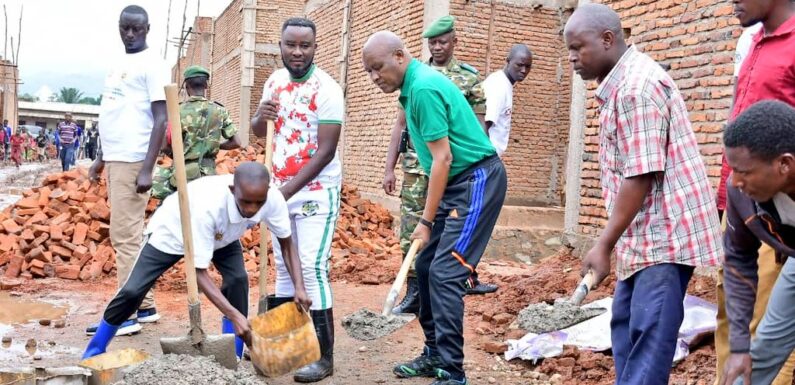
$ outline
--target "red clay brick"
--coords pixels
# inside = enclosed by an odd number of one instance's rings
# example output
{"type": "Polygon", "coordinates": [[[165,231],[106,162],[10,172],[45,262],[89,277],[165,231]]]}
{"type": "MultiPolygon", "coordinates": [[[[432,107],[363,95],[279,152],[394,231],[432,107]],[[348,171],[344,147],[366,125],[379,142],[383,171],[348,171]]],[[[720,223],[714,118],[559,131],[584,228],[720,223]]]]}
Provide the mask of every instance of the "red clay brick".
{"type": "Polygon", "coordinates": [[[17,256],[11,257],[11,259],[6,269],[4,276],[7,278],[15,278],[20,275],[21,269],[24,262],[24,258],[17,256]]]}
{"type": "Polygon", "coordinates": [[[55,267],[55,272],[56,276],[63,279],[76,280],[78,279],[80,275],[81,267],[74,265],[60,265],[55,267]]]}
{"type": "Polygon", "coordinates": [[[55,241],[59,241],[64,238],[63,237],[63,232],[60,226],[59,226],[55,224],[51,223],[49,229],[49,233],[50,239],[55,241]]]}
{"type": "Polygon", "coordinates": [[[4,221],[3,221],[1,225],[7,233],[14,234],[19,234],[22,230],[22,229],[18,223],[12,219],[8,219],[4,221]]]}
{"type": "Polygon", "coordinates": [[[77,245],[81,245],[85,242],[89,227],[84,223],[77,223],[74,228],[74,232],[72,236],[72,243],[77,245]]]}

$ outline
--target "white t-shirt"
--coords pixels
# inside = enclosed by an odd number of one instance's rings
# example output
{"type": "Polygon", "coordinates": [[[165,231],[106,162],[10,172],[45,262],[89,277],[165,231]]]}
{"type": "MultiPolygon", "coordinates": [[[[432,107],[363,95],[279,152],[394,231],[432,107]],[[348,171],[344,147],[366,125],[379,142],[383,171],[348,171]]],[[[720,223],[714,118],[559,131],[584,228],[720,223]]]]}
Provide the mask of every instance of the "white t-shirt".
{"type": "Polygon", "coordinates": [[[795,226],[795,201],[787,194],[780,192],[774,196],[773,200],[777,210],[781,219],[782,224],[790,226],[795,226]]]}
{"type": "MultiPolygon", "coordinates": [[[[283,185],[293,178],[315,154],[318,148],[318,124],[342,124],[344,115],[344,101],[342,89],[334,79],[315,65],[302,79],[292,79],[288,71],[283,68],[274,72],[264,84],[262,101],[276,99],[280,106],[277,120],[275,123],[273,161],[272,171],[274,182],[279,186],[283,185]]],[[[335,157],[319,174],[316,178],[304,187],[303,191],[315,191],[337,186],[341,183],[341,165],[337,152],[335,157]]]]}
{"type": "Polygon", "coordinates": [[[753,37],[761,29],[763,24],[760,22],[752,26],[744,29],[736,44],[734,59],[734,69],[733,76],[738,78],[740,70],[745,59],[750,51],[753,41],[753,37]]]}
{"type": "MultiPolygon", "coordinates": [[[[213,252],[239,240],[247,230],[264,221],[276,237],[283,238],[292,235],[287,205],[281,192],[276,188],[269,189],[266,203],[252,218],[244,218],[239,211],[233,195],[229,188],[233,183],[234,174],[202,177],[188,184],[189,205],[193,238],[195,268],[207,269],[213,257],[213,252]]],[[[148,243],[163,253],[184,255],[182,231],[179,207],[178,194],[174,193],[167,197],[151,218],[144,234],[150,235],[148,243]]]]}
{"type": "Polygon", "coordinates": [[[513,91],[513,85],[503,70],[499,70],[488,76],[482,84],[486,98],[486,108],[485,121],[493,123],[488,132],[490,140],[497,151],[500,158],[507,148],[511,126],[511,122],[513,91]]]}
{"type": "Polygon", "coordinates": [[[99,130],[104,161],[135,162],[143,161],[147,152],[153,125],[153,116],[151,110],[151,102],[165,100],[164,86],[171,82],[170,67],[154,49],[149,48],[141,52],[121,55],[106,77],[99,116],[99,130]]]}

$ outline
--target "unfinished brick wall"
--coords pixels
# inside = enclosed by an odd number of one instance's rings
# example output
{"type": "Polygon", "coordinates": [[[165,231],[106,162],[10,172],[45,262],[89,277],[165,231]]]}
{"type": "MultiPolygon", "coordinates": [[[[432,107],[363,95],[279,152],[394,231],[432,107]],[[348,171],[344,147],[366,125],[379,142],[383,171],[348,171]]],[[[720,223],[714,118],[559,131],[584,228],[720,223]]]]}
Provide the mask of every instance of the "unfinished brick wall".
{"type": "Polygon", "coordinates": [[[340,69],[340,59],[343,30],[343,17],[344,1],[329,0],[316,8],[309,11],[306,16],[310,19],[314,21],[317,27],[317,42],[318,46],[315,56],[315,62],[317,66],[321,68],[335,79],[338,83],[342,84],[340,69]]]}
{"type": "MultiPolygon", "coordinates": [[[[639,0],[603,1],[621,14],[623,27],[631,29],[630,41],[660,63],[671,65],[670,73],[680,89],[686,103],[712,185],[716,188],[720,172],[722,128],[728,118],[732,92],[733,52],[741,30],[732,14],[732,3],[703,0],[661,0],[657,1],[639,0]]],[[[581,206],[579,222],[581,233],[593,235],[598,233],[606,222],[606,214],[601,196],[598,165],[598,118],[593,92],[595,85],[591,83],[587,103],[587,122],[584,161],[582,169],[581,206]]]]}
{"type": "MultiPolygon", "coordinates": [[[[303,17],[304,6],[302,1],[288,0],[273,1],[269,0],[257,0],[258,7],[256,17],[256,45],[254,77],[254,84],[251,92],[250,113],[253,117],[261,99],[264,83],[274,71],[283,67],[278,46],[281,35],[281,28],[284,22],[291,17],[303,17]]],[[[249,135],[252,141],[255,136],[252,130],[249,135]]]]}
{"type": "Polygon", "coordinates": [[[242,0],[234,0],[221,15],[215,19],[213,28],[214,34],[212,46],[212,70],[213,74],[210,89],[210,94],[213,99],[223,104],[230,113],[231,118],[237,126],[240,122],[240,98],[241,78],[240,55],[240,39],[242,32],[242,16],[239,12],[242,0]]]}
{"type": "MultiPolygon", "coordinates": [[[[396,116],[398,92],[386,96],[372,81],[364,71],[361,62],[362,47],[371,34],[380,30],[388,29],[402,37],[412,55],[419,57],[422,45],[421,37],[423,22],[423,2],[414,0],[403,0],[387,2],[376,0],[356,0],[351,11],[349,68],[346,106],[347,114],[345,127],[344,174],[345,181],[359,187],[362,191],[380,196],[385,196],[381,187],[383,176],[386,152],[389,141],[390,131],[396,116]]],[[[339,53],[329,53],[333,58],[339,57],[339,53]]]]}
{"type": "Polygon", "coordinates": [[[520,43],[527,44],[534,53],[533,68],[525,81],[515,85],[510,142],[503,159],[508,173],[508,204],[561,204],[564,184],[565,154],[568,141],[570,94],[570,71],[563,47],[561,28],[563,15],[556,9],[521,6],[509,3],[480,0],[453,0],[449,11],[455,17],[458,40],[456,58],[475,66],[481,73],[481,79],[503,68],[508,51],[513,44],[520,43]]]}
{"type": "Polygon", "coordinates": [[[201,65],[209,70],[211,67],[211,43],[212,26],[213,20],[209,17],[197,17],[194,22],[190,36],[186,42],[185,55],[178,60],[176,64],[172,67],[172,81],[178,84],[182,83],[183,79],[182,75],[187,67],[194,65],[201,65]]]}

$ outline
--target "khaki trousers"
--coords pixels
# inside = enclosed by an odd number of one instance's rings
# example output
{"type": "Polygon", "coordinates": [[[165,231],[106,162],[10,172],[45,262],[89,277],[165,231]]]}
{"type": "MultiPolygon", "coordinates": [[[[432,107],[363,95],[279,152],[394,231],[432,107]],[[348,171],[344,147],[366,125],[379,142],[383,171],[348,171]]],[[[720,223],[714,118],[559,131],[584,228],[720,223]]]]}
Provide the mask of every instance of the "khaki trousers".
{"type": "MultiPolygon", "coordinates": [[[[127,163],[123,162],[106,162],[108,189],[111,213],[110,224],[110,233],[111,243],[116,252],[116,263],[118,284],[120,288],[127,279],[135,263],[142,245],[145,210],[149,199],[149,193],[140,194],[136,192],[136,178],[142,167],[144,162],[127,163]]],[[[155,307],[153,292],[149,290],[139,308],[140,309],[147,309],[155,307]]]]}

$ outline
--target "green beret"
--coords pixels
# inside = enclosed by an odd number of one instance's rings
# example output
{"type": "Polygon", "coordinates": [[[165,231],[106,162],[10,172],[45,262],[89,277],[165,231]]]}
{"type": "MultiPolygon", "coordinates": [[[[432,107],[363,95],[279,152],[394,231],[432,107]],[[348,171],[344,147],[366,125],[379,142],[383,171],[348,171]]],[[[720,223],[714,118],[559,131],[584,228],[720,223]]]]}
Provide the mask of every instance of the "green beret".
{"type": "Polygon", "coordinates": [[[422,35],[423,38],[432,38],[449,32],[453,30],[454,26],[455,18],[451,16],[444,16],[434,21],[427,29],[426,29],[422,35]]]}
{"type": "Polygon", "coordinates": [[[210,74],[208,70],[201,66],[197,65],[195,65],[188,67],[184,72],[184,79],[201,76],[205,76],[209,78],[210,74]]]}

